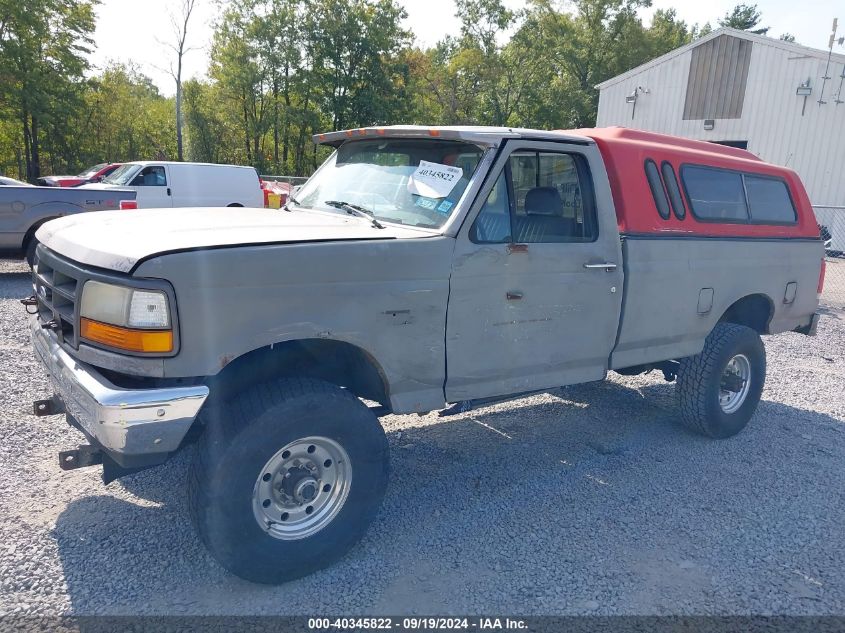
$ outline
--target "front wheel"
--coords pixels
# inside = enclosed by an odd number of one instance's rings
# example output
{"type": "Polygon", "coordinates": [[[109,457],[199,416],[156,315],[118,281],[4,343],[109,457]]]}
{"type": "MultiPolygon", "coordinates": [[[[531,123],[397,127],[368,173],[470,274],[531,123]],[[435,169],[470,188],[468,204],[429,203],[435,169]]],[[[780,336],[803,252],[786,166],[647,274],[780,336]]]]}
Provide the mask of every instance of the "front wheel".
{"type": "Polygon", "coordinates": [[[189,498],[192,517],[202,539],[221,564],[235,574],[250,581],[271,584],[285,582],[323,568],[340,558],[360,539],[375,516],[385,492],[388,474],[388,443],[376,416],[350,392],[320,380],[286,380],[259,385],[209,413],[208,427],[199,442],[189,478],[189,498]]]}
{"type": "Polygon", "coordinates": [[[33,235],[27,243],[25,250],[25,259],[30,268],[32,268],[34,264],[36,255],[36,250],[39,242],[33,235]]]}
{"type": "Polygon", "coordinates": [[[766,359],[764,346],[757,332],[748,327],[729,323],[719,323],[707,337],[703,350],[698,355],[681,360],[678,372],[677,391],[683,422],[694,431],[713,438],[725,438],[735,435],[745,428],[753,414],[761,397],[766,375],[766,359]]]}

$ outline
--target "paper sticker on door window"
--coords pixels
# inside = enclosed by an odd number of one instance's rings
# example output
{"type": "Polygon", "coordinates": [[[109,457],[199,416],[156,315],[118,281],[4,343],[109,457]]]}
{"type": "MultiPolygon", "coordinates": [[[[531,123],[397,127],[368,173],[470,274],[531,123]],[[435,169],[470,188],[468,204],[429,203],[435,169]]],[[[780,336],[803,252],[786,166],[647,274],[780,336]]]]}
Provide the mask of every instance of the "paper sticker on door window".
{"type": "Polygon", "coordinates": [[[463,174],[462,168],[421,160],[419,165],[410,178],[408,184],[409,193],[431,198],[446,198],[459,181],[463,174]]]}

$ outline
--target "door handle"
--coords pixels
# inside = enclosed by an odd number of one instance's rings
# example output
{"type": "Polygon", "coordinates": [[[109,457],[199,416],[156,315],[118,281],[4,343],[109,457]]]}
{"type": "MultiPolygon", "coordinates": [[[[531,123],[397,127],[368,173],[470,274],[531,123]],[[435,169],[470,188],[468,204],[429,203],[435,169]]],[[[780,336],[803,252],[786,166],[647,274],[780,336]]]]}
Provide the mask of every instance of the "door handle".
{"type": "Polygon", "coordinates": [[[173,195],[171,193],[171,189],[169,186],[167,189],[167,195],[169,196],[173,195]]]}
{"type": "Polygon", "coordinates": [[[610,262],[605,262],[603,263],[586,263],[582,266],[587,269],[603,269],[609,272],[617,268],[617,264],[610,262]]]}
{"type": "Polygon", "coordinates": [[[507,300],[511,301],[516,300],[520,300],[524,297],[522,292],[514,291],[507,291],[506,296],[507,300]]]}

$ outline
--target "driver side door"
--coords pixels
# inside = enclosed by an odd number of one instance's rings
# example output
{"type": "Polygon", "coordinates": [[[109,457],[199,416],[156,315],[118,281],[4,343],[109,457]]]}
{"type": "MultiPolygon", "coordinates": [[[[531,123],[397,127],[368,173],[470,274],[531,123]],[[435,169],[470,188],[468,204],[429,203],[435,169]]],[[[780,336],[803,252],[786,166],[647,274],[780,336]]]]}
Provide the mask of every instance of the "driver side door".
{"type": "Polygon", "coordinates": [[[446,401],[451,402],[520,393],[604,378],[616,337],[620,314],[623,279],[621,249],[610,189],[597,147],[565,143],[508,141],[457,236],[450,286],[446,337],[447,359],[446,401]]]}
{"type": "Polygon", "coordinates": [[[138,173],[132,181],[131,186],[137,193],[137,200],[139,208],[166,208],[173,207],[170,182],[166,165],[147,165],[138,173]]]}

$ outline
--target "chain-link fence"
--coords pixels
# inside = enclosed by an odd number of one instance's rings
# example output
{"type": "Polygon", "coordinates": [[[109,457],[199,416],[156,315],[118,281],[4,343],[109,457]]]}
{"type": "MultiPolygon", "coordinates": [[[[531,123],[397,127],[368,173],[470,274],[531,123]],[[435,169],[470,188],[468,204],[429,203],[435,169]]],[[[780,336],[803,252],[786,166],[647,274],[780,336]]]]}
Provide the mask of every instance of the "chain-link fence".
{"type": "Polygon", "coordinates": [[[826,273],[822,303],[828,305],[839,307],[845,307],[845,206],[817,206],[813,208],[821,228],[822,237],[825,242],[826,260],[826,273]]]}

